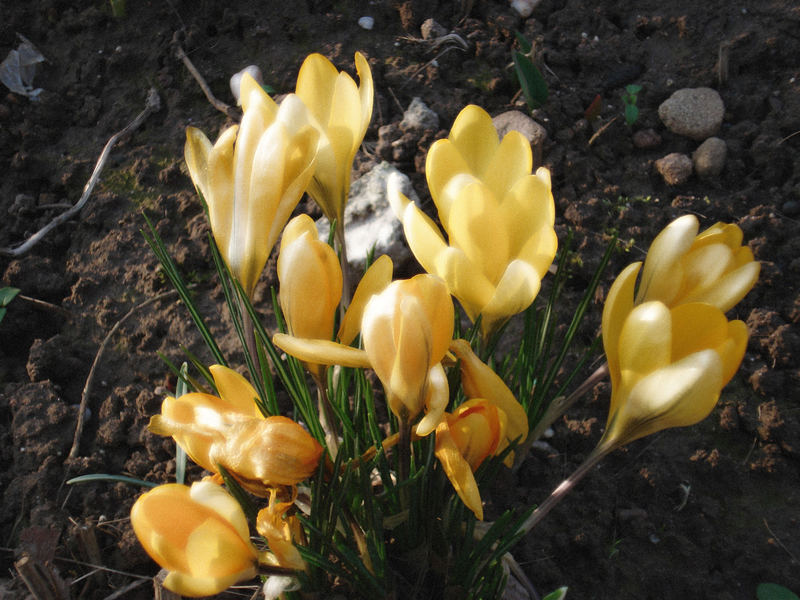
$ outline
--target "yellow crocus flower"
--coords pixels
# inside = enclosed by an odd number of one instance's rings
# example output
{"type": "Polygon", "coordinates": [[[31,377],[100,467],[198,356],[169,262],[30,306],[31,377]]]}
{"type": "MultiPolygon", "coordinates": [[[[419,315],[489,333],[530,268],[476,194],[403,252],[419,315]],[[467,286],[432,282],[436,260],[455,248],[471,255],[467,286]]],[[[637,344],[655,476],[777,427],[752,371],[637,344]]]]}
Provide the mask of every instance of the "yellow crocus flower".
{"type": "Polygon", "coordinates": [[[336,253],[327,243],[320,241],[314,221],[303,213],[290,221],[283,232],[279,257],[277,263],[277,272],[280,285],[279,300],[289,333],[295,337],[330,340],[333,335],[335,318],[342,293],[342,273],[336,253]]]}
{"type": "Polygon", "coordinates": [[[541,167],[533,175],[530,144],[518,131],[511,131],[500,141],[490,116],[480,107],[470,104],[458,115],[448,138],[435,142],[428,153],[426,171],[429,188],[441,223],[448,237],[446,241],[433,221],[400,192],[396,179],[389,182],[389,199],[395,212],[402,221],[409,247],[425,270],[444,279],[450,291],[461,303],[470,319],[474,321],[481,315],[483,335],[490,334],[510,317],[526,309],[538,294],[541,280],[554,259],[557,247],[557,238],[554,229],[555,210],[549,171],[541,167]]]}
{"type": "Polygon", "coordinates": [[[161,566],[169,572],[164,582],[166,588],[182,596],[197,597],[215,595],[233,584],[256,577],[259,553],[249,541],[249,528],[244,514],[237,501],[218,485],[210,482],[196,482],[190,487],[178,483],[159,486],[139,497],[131,509],[131,522],[135,533],[147,553],[161,566]]]}
{"type": "Polygon", "coordinates": [[[449,388],[442,361],[452,338],[454,323],[453,305],[445,284],[439,277],[423,274],[407,280],[395,281],[379,294],[374,295],[367,304],[362,321],[362,341],[370,364],[385,387],[388,406],[401,422],[409,423],[424,411],[425,415],[417,425],[416,434],[423,437],[433,431],[440,421],[448,401],[449,388]]]}
{"type": "Polygon", "coordinates": [[[706,417],[714,407],[722,389],[735,373],[744,355],[748,337],[747,327],[741,320],[728,321],[720,308],[707,303],[689,302],[671,308],[659,301],[650,301],[634,306],[634,287],[640,264],[634,264],[626,268],[613,284],[605,304],[602,322],[603,340],[612,383],[612,394],[606,430],[600,447],[616,447],[663,429],[694,424],[706,417]]]}
{"type": "Polygon", "coordinates": [[[241,95],[244,112],[241,124],[226,129],[213,146],[202,131],[192,127],[188,128],[185,155],[190,175],[206,201],[212,231],[222,257],[247,294],[251,296],[271,250],[306,188],[314,171],[318,134],[302,101],[298,96],[290,94],[278,106],[248,74],[244,74],[241,85],[241,95]]]}
{"type": "MultiPolygon", "coordinates": [[[[330,341],[334,336],[334,323],[337,309],[342,297],[343,277],[336,253],[328,244],[319,240],[315,222],[307,215],[299,215],[290,221],[283,233],[277,267],[280,289],[280,303],[290,336],[298,339],[330,341]]],[[[390,283],[393,267],[391,259],[383,254],[368,269],[358,286],[352,300],[345,313],[336,337],[342,344],[349,345],[359,332],[364,307],[371,296],[381,291],[390,283]]],[[[326,364],[305,363],[319,382],[326,364]]]]}
{"type": "Polygon", "coordinates": [[[349,193],[352,164],[356,153],[362,142],[372,115],[374,90],[371,71],[366,58],[358,51],[355,55],[355,62],[360,84],[356,85],[355,81],[345,72],[339,72],[327,58],[317,53],[309,55],[302,64],[297,80],[296,93],[309,109],[320,135],[316,165],[313,178],[308,187],[308,192],[330,221],[336,220],[341,229],[343,223],[344,209],[349,193]]]}
{"type": "Polygon", "coordinates": [[[759,275],[760,264],[754,260],[752,251],[742,244],[743,235],[741,229],[733,224],[717,223],[698,235],[699,223],[695,215],[685,215],[673,221],[655,238],[647,254],[642,273],[642,281],[636,297],[637,304],[650,300],[658,300],[670,306],[691,302],[704,302],[712,304],[726,312],[741,300],[754,285],[759,275]]]}
{"type": "Polygon", "coordinates": [[[266,496],[271,487],[277,485],[294,485],[308,478],[315,472],[323,450],[321,445],[301,426],[288,418],[280,416],[263,417],[255,405],[256,392],[242,376],[225,367],[216,365],[211,367],[221,397],[200,393],[190,393],[177,398],[167,398],[162,404],[162,414],[151,417],[148,430],[159,435],[172,436],[193,460],[208,471],[218,473],[221,465],[243,486],[254,495],[266,496]]]}
{"type": "MultiPolygon", "coordinates": [[[[508,425],[505,430],[505,436],[501,441],[497,452],[501,452],[512,442],[523,443],[527,437],[529,431],[528,416],[526,411],[500,377],[474,353],[468,341],[461,339],[451,341],[450,349],[460,362],[462,386],[467,398],[483,398],[503,411],[508,418],[508,425]]],[[[515,455],[511,451],[505,461],[506,466],[511,467],[515,455]]]]}
{"type": "Polygon", "coordinates": [[[506,440],[508,421],[507,415],[490,401],[483,399],[472,399],[460,405],[452,414],[446,413],[436,429],[435,453],[458,495],[479,520],[483,520],[483,510],[479,490],[473,473],[487,457],[495,455],[505,447],[502,442],[506,440]]]}

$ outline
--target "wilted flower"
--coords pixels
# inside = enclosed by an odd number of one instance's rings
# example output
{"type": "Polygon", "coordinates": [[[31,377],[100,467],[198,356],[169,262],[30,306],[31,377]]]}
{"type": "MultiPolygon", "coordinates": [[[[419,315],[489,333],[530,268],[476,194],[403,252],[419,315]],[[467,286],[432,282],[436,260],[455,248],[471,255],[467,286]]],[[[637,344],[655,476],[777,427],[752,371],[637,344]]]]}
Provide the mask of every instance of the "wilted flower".
{"type": "Polygon", "coordinates": [[[311,476],[316,469],[323,450],[321,445],[302,427],[290,419],[280,416],[263,417],[255,408],[254,398],[255,392],[246,380],[231,370],[217,365],[211,368],[222,398],[200,393],[185,394],[179,398],[167,398],[162,405],[162,413],[151,418],[149,430],[160,435],[171,435],[193,460],[209,471],[217,473],[221,465],[247,490],[259,496],[266,496],[270,487],[277,485],[294,485],[311,476]]]}
{"type": "Polygon", "coordinates": [[[433,431],[440,421],[448,400],[448,383],[441,363],[452,337],[454,322],[453,305],[444,282],[436,277],[424,274],[391,283],[385,290],[369,299],[362,320],[362,339],[370,364],[384,385],[390,410],[403,422],[409,423],[424,410],[425,415],[417,426],[417,435],[424,436],[433,431]]]}
{"type": "Polygon", "coordinates": [[[213,365],[209,368],[220,397],[202,393],[188,393],[177,398],[167,397],[162,403],[161,414],[152,416],[148,429],[154,433],[172,436],[178,444],[194,462],[211,472],[216,472],[217,468],[211,457],[212,445],[218,441],[219,431],[236,423],[264,418],[256,403],[258,394],[252,386],[243,376],[229,368],[221,365],[213,365]]]}
{"type": "Polygon", "coordinates": [[[317,160],[313,178],[308,187],[308,192],[330,221],[336,220],[340,228],[343,223],[344,207],[348,196],[350,184],[350,173],[355,155],[362,142],[372,115],[374,90],[371,70],[365,57],[359,51],[354,56],[360,83],[357,87],[354,80],[346,72],[338,72],[332,63],[321,54],[313,53],[306,58],[298,74],[296,93],[307,106],[320,133],[317,160]]]}
{"type": "Polygon", "coordinates": [[[268,563],[277,566],[299,570],[305,569],[305,562],[302,558],[294,543],[301,535],[300,523],[296,516],[286,514],[293,505],[293,500],[288,502],[277,502],[278,494],[276,490],[271,490],[267,507],[258,512],[256,526],[257,532],[267,540],[271,553],[268,557],[268,563]]]}
{"type": "Polygon", "coordinates": [[[166,588],[180,595],[198,597],[217,594],[237,582],[253,578],[257,573],[258,552],[249,541],[249,528],[244,514],[237,501],[218,485],[210,482],[196,482],[190,487],[179,484],[169,484],[156,487],[138,498],[131,510],[131,522],[135,533],[147,553],[161,566],[169,572],[164,582],[166,588]]]}
{"type": "Polygon", "coordinates": [[[721,390],[736,372],[745,352],[748,336],[747,326],[739,320],[729,322],[719,308],[710,304],[695,302],[680,304],[672,308],[659,301],[648,301],[634,307],[634,286],[640,265],[636,263],[626,268],[612,285],[604,308],[602,324],[603,340],[612,383],[612,394],[607,426],[601,445],[616,447],[666,428],[691,425],[705,418],[715,406],[721,390]]]}
{"type": "Polygon", "coordinates": [[[698,235],[699,223],[694,215],[685,215],[673,221],[655,238],[647,254],[642,273],[642,281],[636,297],[636,304],[651,300],[658,300],[671,307],[687,302],[707,302],[726,312],[742,299],[757,281],[761,265],[754,260],[752,251],[742,244],[743,235],[741,229],[733,224],[717,223],[698,235]]]}
{"type": "Polygon", "coordinates": [[[309,114],[299,97],[290,94],[278,106],[248,74],[242,76],[241,95],[244,112],[241,125],[226,129],[213,146],[202,131],[192,127],[188,128],[185,155],[190,175],[206,201],[211,228],[222,257],[250,297],[271,250],[313,175],[318,136],[317,130],[309,123],[309,114]]]}
{"type": "Polygon", "coordinates": [[[446,413],[436,429],[435,453],[458,495],[479,520],[483,520],[483,508],[474,472],[487,457],[494,455],[502,450],[501,442],[506,442],[507,414],[486,399],[474,399],[461,404],[452,414],[446,413]]]}
{"type": "MultiPolygon", "coordinates": [[[[466,340],[458,339],[451,342],[450,349],[460,361],[462,386],[467,398],[482,398],[503,411],[508,418],[508,423],[505,429],[505,436],[500,442],[497,452],[501,452],[512,442],[521,443],[525,441],[529,430],[528,417],[526,411],[500,377],[489,366],[482,362],[474,352],[466,340]]],[[[514,455],[511,451],[505,461],[506,465],[510,467],[514,459],[514,455]]]]}
{"type": "Polygon", "coordinates": [[[462,110],[453,125],[449,138],[435,142],[429,151],[426,164],[426,174],[431,194],[438,211],[439,219],[448,236],[447,242],[433,221],[400,192],[396,179],[389,182],[389,198],[395,212],[402,221],[410,248],[425,270],[444,279],[450,291],[461,303],[470,319],[474,321],[481,315],[483,334],[489,334],[510,317],[526,309],[538,293],[541,280],[553,261],[558,246],[554,226],[555,211],[549,172],[542,167],[532,174],[532,156],[529,142],[518,131],[511,131],[500,141],[490,116],[480,107],[471,104],[462,110]]]}

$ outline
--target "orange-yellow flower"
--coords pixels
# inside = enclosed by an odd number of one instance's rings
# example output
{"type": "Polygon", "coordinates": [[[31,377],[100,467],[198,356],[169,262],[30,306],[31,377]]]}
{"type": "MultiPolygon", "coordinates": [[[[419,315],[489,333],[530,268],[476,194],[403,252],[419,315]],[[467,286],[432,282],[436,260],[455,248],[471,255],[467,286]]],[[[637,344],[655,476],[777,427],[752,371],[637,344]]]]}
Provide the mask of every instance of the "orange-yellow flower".
{"type": "Polygon", "coordinates": [[[360,82],[357,87],[354,80],[345,72],[338,72],[334,66],[326,57],[316,53],[309,55],[305,60],[298,74],[296,92],[311,112],[314,124],[320,133],[317,160],[313,178],[308,187],[308,192],[330,221],[336,220],[341,227],[350,186],[350,174],[355,155],[363,140],[372,115],[374,90],[371,70],[365,57],[359,51],[355,55],[355,63],[360,82]]]}
{"type": "Polygon", "coordinates": [[[259,496],[267,496],[269,488],[278,485],[294,485],[308,478],[315,472],[323,450],[321,445],[302,427],[290,419],[280,416],[263,417],[254,405],[255,391],[245,379],[230,369],[215,364],[211,369],[222,398],[200,393],[185,394],[179,398],[167,398],[162,405],[162,413],[152,417],[148,428],[156,434],[172,436],[194,461],[211,472],[218,473],[221,465],[247,490],[259,496]]]}
{"type": "Polygon", "coordinates": [[[500,141],[490,116],[480,107],[470,105],[463,109],[454,123],[449,137],[434,143],[427,156],[426,174],[430,191],[437,208],[440,221],[448,237],[446,241],[433,221],[400,192],[396,180],[389,181],[389,198],[395,212],[402,221],[409,247],[425,270],[444,279],[450,291],[461,303],[470,319],[474,321],[481,315],[483,335],[489,334],[510,317],[526,309],[538,294],[541,280],[553,261],[557,247],[554,220],[555,211],[549,172],[542,167],[532,174],[532,156],[529,142],[518,132],[512,130],[500,141]]]}
{"type": "Polygon", "coordinates": [[[658,300],[671,307],[687,302],[705,302],[716,306],[725,313],[741,300],[755,284],[760,270],[760,264],[754,260],[752,251],[742,244],[743,235],[741,229],[733,224],[717,223],[698,235],[699,223],[695,215],[685,215],[673,221],[656,237],[648,251],[642,272],[641,282],[636,298],[636,304],[651,300],[658,300]]]}
{"type": "Polygon", "coordinates": [[[207,205],[211,228],[222,257],[247,294],[251,296],[271,250],[306,188],[314,171],[318,134],[301,99],[294,95],[287,96],[279,107],[248,74],[244,74],[241,85],[241,97],[244,109],[241,125],[226,129],[213,146],[202,131],[192,127],[188,128],[185,155],[190,175],[203,196],[207,205]]]}
{"type": "Polygon", "coordinates": [[[436,429],[435,453],[449,479],[460,498],[479,520],[483,520],[483,510],[479,490],[473,473],[487,457],[497,454],[502,449],[501,444],[506,441],[507,414],[486,399],[474,399],[461,404],[452,414],[446,413],[436,429]]]}
{"type": "Polygon", "coordinates": [[[305,570],[305,563],[295,545],[295,541],[299,539],[301,534],[300,523],[296,516],[286,514],[293,505],[293,500],[288,502],[277,502],[277,490],[271,490],[267,507],[259,511],[256,523],[256,530],[267,540],[271,554],[267,555],[268,564],[298,570],[305,570]]]}
{"type": "Polygon", "coordinates": [[[634,307],[634,287],[639,268],[639,263],[627,267],[612,285],[604,308],[602,324],[603,340],[612,383],[612,394],[607,426],[601,445],[619,446],[666,428],[691,425],[705,418],[715,406],[721,390],[736,372],[745,352],[748,336],[747,326],[740,320],[728,321],[720,308],[707,303],[689,302],[671,308],[659,301],[648,301],[634,307]]]}
{"type": "Polygon", "coordinates": [[[362,321],[362,339],[369,362],[384,386],[389,407],[401,421],[409,423],[424,411],[425,415],[417,425],[417,434],[422,437],[433,431],[441,419],[448,400],[449,388],[441,362],[452,338],[454,313],[452,301],[443,280],[424,273],[407,280],[396,280],[380,293],[372,296],[365,309],[362,321]]]}
{"type": "Polygon", "coordinates": [[[198,597],[217,594],[235,583],[253,578],[257,573],[258,552],[249,541],[249,530],[245,516],[236,500],[221,487],[210,482],[196,482],[190,487],[178,484],[170,484],[159,486],[141,496],[131,508],[131,522],[137,537],[148,554],[161,566],[169,572],[164,582],[166,588],[180,595],[198,597]]]}

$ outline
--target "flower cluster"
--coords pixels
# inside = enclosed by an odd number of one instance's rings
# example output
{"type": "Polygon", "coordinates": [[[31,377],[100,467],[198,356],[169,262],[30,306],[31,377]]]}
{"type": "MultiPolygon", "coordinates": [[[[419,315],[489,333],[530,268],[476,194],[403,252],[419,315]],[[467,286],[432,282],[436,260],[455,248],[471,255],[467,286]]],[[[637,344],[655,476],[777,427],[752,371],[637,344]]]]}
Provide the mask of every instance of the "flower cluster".
{"type": "MultiPolygon", "coordinates": [[[[170,437],[209,476],[195,484],[163,484],[139,497],[131,512],[132,525],[146,552],[169,572],[164,586],[187,597],[214,594],[235,583],[267,574],[264,592],[270,599],[297,585],[318,585],[334,571],[340,586],[348,576],[365,584],[396,581],[378,561],[415,554],[423,544],[445,551],[447,563],[478,533],[474,521],[485,519],[480,487],[486,473],[521,461],[542,413],[505,383],[509,372],[484,352],[506,321],[531,307],[556,254],[555,209],[548,169],[532,170],[531,144],[515,130],[501,140],[486,110],[470,104],[458,115],[447,138],[433,143],[426,161],[427,182],[438,213],[438,225],[389,182],[389,198],[424,273],[393,281],[392,259],[379,256],[363,275],[350,298],[347,258],[321,239],[309,215],[290,216],[306,191],[337,228],[339,250],[344,251],[343,219],[353,160],[372,116],[373,82],[368,61],[359,53],[354,57],[360,85],[317,53],[307,57],[299,72],[296,91],[277,104],[247,73],[241,79],[242,124],[225,129],[213,145],[200,130],[188,128],[185,154],[190,174],[205,203],[213,236],[225,265],[241,287],[231,318],[256,314],[250,302],[270,253],[279,240],[277,310],[282,331],[257,335],[252,321],[236,320],[250,367],[250,380],[229,367],[214,364],[194,392],[166,398],[148,426],[152,433],[170,437]],[[264,403],[275,372],[292,404],[264,403]],[[463,337],[454,297],[474,326],[463,337]],[[244,509],[253,495],[262,508],[249,510],[257,536],[253,535],[244,509]],[[454,515],[472,520],[469,527],[453,522],[454,515]],[[306,372],[317,390],[315,405],[306,372]]],[[[654,241],[645,261],[628,266],[610,287],[603,311],[602,334],[612,389],[607,426],[589,466],[613,449],[665,428],[690,425],[707,416],[743,358],[749,336],[744,322],[724,316],[753,287],[760,271],[737,226],[718,223],[700,234],[696,217],[675,219],[654,241]]],[[[523,523],[491,535],[516,539],[542,517],[566,488],[561,488],[523,523]]],[[[479,578],[486,568],[502,568],[497,554],[485,559],[476,553],[462,576],[479,578]]],[[[491,555],[501,542],[477,544],[491,555]]],[[[528,372],[517,378],[538,382],[541,374],[528,372]]]]}

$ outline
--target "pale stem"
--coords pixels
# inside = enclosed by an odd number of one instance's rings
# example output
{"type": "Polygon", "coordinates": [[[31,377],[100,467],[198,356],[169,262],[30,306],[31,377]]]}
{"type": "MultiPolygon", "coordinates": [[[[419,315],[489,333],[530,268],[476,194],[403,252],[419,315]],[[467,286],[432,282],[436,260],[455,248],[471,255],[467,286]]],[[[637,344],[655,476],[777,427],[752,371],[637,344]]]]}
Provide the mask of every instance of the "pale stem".
{"type": "Polygon", "coordinates": [[[256,369],[260,369],[260,362],[257,350],[254,327],[254,324],[243,299],[239,301],[240,311],[242,318],[242,324],[245,341],[246,351],[250,356],[256,369]]]}
{"type": "Polygon", "coordinates": [[[597,369],[577,388],[568,396],[554,399],[550,404],[535,427],[517,450],[514,470],[518,469],[527,455],[533,443],[540,438],[547,428],[574,405],[576,401],[591,390],[594,386],[609,374],[608,364],[604,363],[597,369]]]}
{"type": "Polygon", "coordinates": [[[318,394],[318,412],[321,424],[325,433],[326,441],[332,458],[335,458],[338,451],[339,444],[338,440],[339,434],[336,417],[327,392],[327,385],[325,385],[325,376],[327,369],[323,369],[321,375],[311,372],[316,385],[318,394]]]}
{"type": "Polygon", "coordinates": [[[335,233],[335,238],[339,247],[340,255],[340,261],[343,279],[342,294],[340,305],[340,309],[343,317],[345,311],[349,305],[352,297],[350,267],[347,256],[347,252],[345,239],[344,220],[343,215],[341,221],[337,221],[335,233]]]}
{"type": "Polygon", "coordinates": [[[534,510],[534,511],[522,525],[518,531],[526,534],[546,516],[573,488],[593,467],[617,446],[609,443],[603,443],[601,442],[584,461],[568,478],[564,480],[553,490],[548,498],[534,510]]]}

